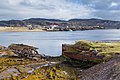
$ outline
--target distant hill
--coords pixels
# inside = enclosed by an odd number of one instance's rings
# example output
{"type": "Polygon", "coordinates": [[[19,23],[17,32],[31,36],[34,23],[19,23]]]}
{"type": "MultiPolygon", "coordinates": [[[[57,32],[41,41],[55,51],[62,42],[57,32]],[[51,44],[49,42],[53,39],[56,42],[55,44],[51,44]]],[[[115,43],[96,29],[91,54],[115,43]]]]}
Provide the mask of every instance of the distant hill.
{"type": "Polygon", "coordinates": [[[32,26],[37,25],[44,26],[48,26],[52,24],[56,24],[63,27],[66,26],[76,26],[74,27],[83,26],[87,26],[85,27],[90,26],[99,26],[104,27],[110,29],[108,28],[113,29],[120,28],[120,21],[105,20],[99,19],[93,19],[95,18],[91,19],[71,19],[67,21],[63,20],[56,19],[52,19],[38,18],[29,18],[31,19],[19,20],[14,20],[4,21],[0,21],[0,26],[6,26],[11,27],[9,26],[16,27],[20,27],[30,25],[34,25],[32,26]]]}

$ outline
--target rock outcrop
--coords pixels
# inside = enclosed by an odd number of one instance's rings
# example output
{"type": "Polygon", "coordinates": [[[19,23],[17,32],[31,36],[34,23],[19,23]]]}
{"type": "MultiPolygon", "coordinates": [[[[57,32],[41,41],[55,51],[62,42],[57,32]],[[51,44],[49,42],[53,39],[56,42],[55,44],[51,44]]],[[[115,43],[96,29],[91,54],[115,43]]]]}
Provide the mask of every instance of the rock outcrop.
{"type": "Polygon", "coordinates": [[[79,79],[82,80],[120,80],[120,57],[116,57],[118,58],[115,58],[105,63],[102,63],[92,67],[87,70],[83,71],[79,74],[79,79]]]}
{"type": "Polygon", "coordinates": [[[85,61],[84,60],[88,61],[103,60],[107,60],[107,61],[115,55],[120,54],[120,42],[118,41],[109,41],[103,42],[105,41],[101,42],[97,42],[83,41],[82,40],[77,42],[76,43],[71,45],[67,44],[63,44],[62,47],[62,55],[68,58],[79,60],[85,61]]]}
{"type": "Polygon", "coordinates": [[[64,44],[62,46],[62,52],[63,56],[67,57],[68,58],[79,60],[84,61],[90,61],[102,59],[102,58],[106,56],[102,55],[96,55],[102,51],[102,49],[101,44],[98,50],[98,45],[95,43],[87,41],[80,41],[76,43],[72,45],[64,44]]]}
{"type": "Polygon", "coordinates": [[[8,49],[11,50],[16,54],[17,54],[18,57],[27,58],[34,58],[36,57],[39,58],[37,57],[42,58],[42,55],[38,54],[38,53],[37,49],[39,49],[35,47],[22,44],[10,44],[12,45],[8,46],[8,49]]]}

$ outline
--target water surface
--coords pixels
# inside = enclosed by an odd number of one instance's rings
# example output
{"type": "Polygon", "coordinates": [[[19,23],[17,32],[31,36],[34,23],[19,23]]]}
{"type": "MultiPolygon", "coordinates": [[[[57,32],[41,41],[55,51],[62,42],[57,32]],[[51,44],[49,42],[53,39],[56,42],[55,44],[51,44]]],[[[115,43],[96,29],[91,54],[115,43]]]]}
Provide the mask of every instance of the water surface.
{"type": "Polygon", "coordinates": [[[75,43],[75,41],[84,40],[100,41],[101,40],[120,40],[120,30],[112,29],[110,30],[93,30],[79,31],[75,31],[69,32],[71,31],[61,32],[0,32],[0,45],[8,46],[9,45],[13,43],[20,43],[34,46],[39,48],[39,52],[43,54],[53,56],[57,56],[61,55],[62,49],[62,44],[69,43],[67,44],[71,43],[75,43]]]}

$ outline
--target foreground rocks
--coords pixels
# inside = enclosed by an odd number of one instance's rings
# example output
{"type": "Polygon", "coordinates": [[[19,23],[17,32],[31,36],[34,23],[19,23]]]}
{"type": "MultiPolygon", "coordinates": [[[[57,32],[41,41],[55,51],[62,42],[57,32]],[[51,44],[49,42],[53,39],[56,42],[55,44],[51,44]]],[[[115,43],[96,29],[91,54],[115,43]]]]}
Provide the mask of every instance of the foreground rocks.
{"type": "MultiPolygon", "coordinates": [[[[31,71],[31,74],[34,70],[35,69],[38,67],[42,66],[43,65],[48,64],[48,61],[42,60],[42,59],[38,61],[29,59],[21,58],[17,58],[13,57],[15,58],[11,57],[13,58],[9,57],[11,58],[7,57],[1,57],[0,60],[0,80],[3,79],[7,78],[11,78],[13,76],[19,76],[21,74],[26,73],[30,73],[31,71]]],[[[12,79],[7,79],[10,80],[12,79]]]]}
{"type": "Polygon", "coordinates": [[[7,47],[9,48],[2,46],[0,46],[0,57],[15,57],[24,58],[35,59],[38,60],[36,59],[41,59],[44,57],[40,54],[39,54],[37,50],[38,48],[32,46],[21,44],[12,44],[7,47]]]}
{"type": "Polygon", "coordinates": [[[1,46],[0,51],[0,56],[1,54],[0,61],[0,80],[64,80],[77,79],[76,75],[75,75],[74,71],[71,71],[71,68],[70,68],[63,66],[60,65],[59,62],[58,58],[48,57],[44,57],[40,54],[37,51],[38,48],[35,47],[22,44],[11,44],[11,45],[7,47],[9,48],[1,46]],[[55,61],[56,58],[56,63],[55,61]]]}
{"type": "Polygon", "coordinates": [[[77,77],[73,69],[69,67],[63,66],[62,66],[59,64],[55,62],[44,61],[40,60],[42,61],[39,60],[39,61],[29,59],[21,58],[7,58],[3,57],[5,58],[0,58],[0,80],[66,80],[77,79],[77,77]]]}
{"type": "Polygon", "coordinates": [[[38,53],[37,49],[39,49],[35,47],[22,44],[11,44],[12,45],[8,46],[8,49],[12,50],[15,54],[17,54],[18,57],[27,58],[31,58],[31,60],[34,56],[34,58],[37,57],[42,58],[42,55],[38,54],[38,53]]]}
{"type": "Polygon", "coordinates": [[[80,41],[76,42],[77,43],[71,45],[67,44],[63,44],[62,47],[62,55],[68,58],[73,59],[84,61],[92,61],[103,60],[107,60],[107,59],[109,60],[112,56],[120,54],[120,42],[97,42],[83,41],[80,41]]]}
{"type": "Polygon", "coordinates": [[[97,65],[92,67],[92,68],[82,71],[79,75],[79,79],[82,80],[120,80],[120,57],[116,57],[118,58],[115,58],[107,62],[103,63],[97,65]]]}
{"type": "Polygon", "coordinates": [[[75,66],[78,74],[78,80],[120,80],[120,56],[119,58],[120,54],[120,43],[119,41],[115,42],[114,41],[112,42],[97,42],[83,41],[79,41],[72,45],[64,44],[62,48],[63,53],[62,55],[66,58],[68,59],[67,64],[68,64],[68,61],[71,62],[70,64],[73,66],[75,66]],[[78,65],[74,64],[72,63],[78,63],[76,64],[78,65]]]}
{"type": "Polygon", "coordinates": [[[0,80],[120,80],[120,59],[119,55],[120,51],[120,42],[107,43],[95,42],[94,43],[92,42],[80,41],[74,45],[70,45],[66,46],[63,47],[63,55],[62,55],[58,57],[54,57],[46,56],[44,57],[40,54],[38,54],[37,49],[36,47],[26,45],[22,44],[13,44],[7,47],[0,46],[0,80]],[[81,57],[78,56],[81,54],[85,55],[81,57]],[[94,47],[96,50],[97,54],[93,54],[95,53],[94,47]],[[89,49],[92,47],[94,49],[89,49]],[[104,57],[102,56],[100,55],[104,55],[104,57]],[[67,55],[65,54],[68,53],[67,55]],[[85,56],[88,55],[87,57],[85,56]]]}

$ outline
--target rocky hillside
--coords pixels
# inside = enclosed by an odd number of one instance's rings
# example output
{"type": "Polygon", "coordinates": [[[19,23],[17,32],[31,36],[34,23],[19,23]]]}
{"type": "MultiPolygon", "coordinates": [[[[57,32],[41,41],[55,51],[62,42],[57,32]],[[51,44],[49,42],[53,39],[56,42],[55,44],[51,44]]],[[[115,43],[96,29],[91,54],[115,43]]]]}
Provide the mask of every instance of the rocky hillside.
{"type": "Polygon", "coordinates": [[[58,25],[62,27],[71,26],[69,27],[74,27],[75,25],[76,28],[80,26],[88,27],[89,26],[97,26],[113,29],[120,28],[120,21],[113,21],[109,20],[95,19],[73,19],[66,21],[65,20],[51,19],[37,18],[30,18],[32,19],[18,20],[14,20],[4,21],[0,21],[0,26],[6,26],[10,27],[8,26],[16,27],[20,27],[29,25],[33,25],[33,27],[37,25],[42,26],[48,26],[52,24],[54,24],[58,25]]]}
{"type": "Polygon", "coordinates": [[[117,58],[116,58],[105,63],[102,63],[92,67],[93,68],[90,68],[87,70],[81,72],[81,74],[79,74],[79,76],[80,80],[120,80],[120,57],[119,57],[117,58]]]}

